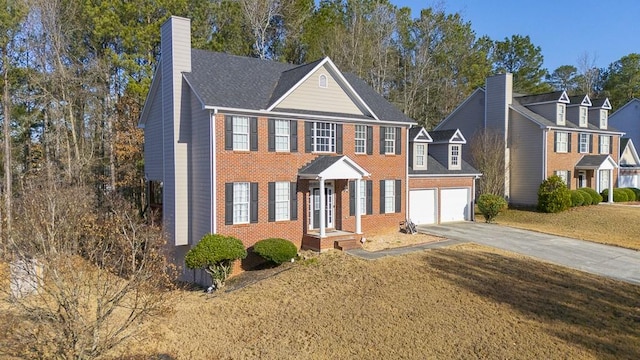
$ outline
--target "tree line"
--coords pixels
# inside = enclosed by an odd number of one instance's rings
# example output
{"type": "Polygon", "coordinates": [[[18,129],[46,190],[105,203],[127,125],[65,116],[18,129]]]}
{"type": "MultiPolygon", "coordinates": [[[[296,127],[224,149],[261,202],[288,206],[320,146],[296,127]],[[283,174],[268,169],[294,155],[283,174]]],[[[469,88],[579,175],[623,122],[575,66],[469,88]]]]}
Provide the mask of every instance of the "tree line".
{"type": "Polygon", "coordinates": [[[160,26],[171,14],[192,18],[192,47],[297,64],[329,56],[341,70],[358,75],[409,116],[428,128],[435,126],[490,75],[507,71],[514,73],[514,91],[524,93],[566,90],[571,94],[607,95],[615,108],[640,95],[640,54],[630,54],[604,68],[598,68],[587,54],[573,65],[564,65],[550,72],[543,67],[542,49],[531,42],[529,36],[516,34],[503,40],[476,35],[471,24],[460,15],[438,7],[424,8],[414,17],[409,8],[399,8],[387,0],[323,0],[316,4],[313,0],[85,0],[0,0],[4,5],[0,10],[0,63],[2,74],[2,106],[0,115],[3,137],[1,173],[3,178],[0,232],[5,240],[10,237],[13,225],[12,200],[28,195],[25,184],[31,177],[46,176],[108,192],[116,190],[123,194],[143,213],[145,209],[145,194],[142,131],[136,127],[159,57],[160,26]]]}

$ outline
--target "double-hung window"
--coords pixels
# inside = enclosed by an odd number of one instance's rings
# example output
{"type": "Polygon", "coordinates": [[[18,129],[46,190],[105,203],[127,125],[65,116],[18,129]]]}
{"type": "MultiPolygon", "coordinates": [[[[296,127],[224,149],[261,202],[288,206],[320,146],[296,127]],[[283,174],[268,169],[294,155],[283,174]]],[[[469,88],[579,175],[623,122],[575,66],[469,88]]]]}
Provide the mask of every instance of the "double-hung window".
{"type": "Polygon", "coordinates": [[[565,132],[557,132],[556,135],[556,152],[560,153],[564,153],[568,152],[568,139],[569,133],[565,132]]]}
{"type": "Polygon", "coordinates": [[[249,151],[249,132],[250,128],[249,125],[249,117],[235,116],[233,118],[233,150],[240,150],[249,151]]]}
{"type": "Polygon", "coordinates": [[[313,138],[314,152],[336,152],[336,127],[334,123],[313,122],[313,138]]]}
{"type": "Polygon", "coordinates": [[[588,153],[590,150],[590,135],[585,133],[580,133],[579,136],[579,152],[582,153],[588,153]]]}
{"type": "Polygon", "coordinates": [[[565,125],[565,119],[566,105],[562,103],[558,103],[557,106],[557,114],[556,121],[557,125],[565,125]]]}
{"type": "Polygon", "coordinates": [[[358,192],[357,201],[359,202],[359,206],[360,214],[364,216],[367,212],[366,185],[367,184],[366,180],[355,180],[358,181],[358,188],[359,194],[358,192]]]}
{"type": "Polygon", "coordinates": [[[601,109],[600,112],[600,129],[607,129],[608,124],[608,114],[607,110],[601,109]]]}
{"type": "Polygon", "coordinates": [[[588,110],[586,107],[580,106],[579,109],[579,126],[582,127],[587,127],[588,125],[588,110]]]}
{"type": "Polygon", "coordinates": [[[384,213],[395,213],[395,180],[384,180],[384,213]]]}
{"type": "Polygon", "coordinates": [[[395,154],[396,133],[396,129],[393,127],[385,127],[384,130],[384,144],[385,154],[395,154]]]}
{"type": "Polygon", "coordinates": [[[365,154],[366,152],[367,146],[366,142],[367,138],[367,129],[366,125],[356,125],[355,128],[355,153],[358,154],[365,154]]]}
{"type": "Polygon", "coordinates": [[[275,221],[290,220],[290,182],[275,182],[275,221]]]}
{"type": "Polygon", "coordinates": [[[249,203],[250,199],[249,190],[250,190],[248,182],[240,182],[236,183],[233,183],[233,224],[244,224],[249,223],[249,203]]]}
{"type": "Polygon", "coordinates": [[[290,152],[290,120],[274,120],[275,128],[275,150],[278,152],[290,152]]]}
{"type": "Polygon", "coordinates": [[[560,171],[555,171],[555,175],[556,175],[561,178],[564,183],[568,186],[569,186],[569,175],[567,170],[558,170],[560,171]]]}
{"type": "Polygon", "coordinates": [[[415,165],[418,167],[424,167],[425,163],[425,145],[423,144],[416,144],[414,156],[415,158],[415,165]]]}
{"type": "Polygon", "coordinates": [[[600,154],[609,154],[610,152],[610,136],[602,135],[600,135],[600,154]]]}
{"type": "Polygon", "coordinates": [[[459,169],[461,165],[460,164],[460,145],[450,145],[449,164],[449,168],[454,169],[459,169]]]}

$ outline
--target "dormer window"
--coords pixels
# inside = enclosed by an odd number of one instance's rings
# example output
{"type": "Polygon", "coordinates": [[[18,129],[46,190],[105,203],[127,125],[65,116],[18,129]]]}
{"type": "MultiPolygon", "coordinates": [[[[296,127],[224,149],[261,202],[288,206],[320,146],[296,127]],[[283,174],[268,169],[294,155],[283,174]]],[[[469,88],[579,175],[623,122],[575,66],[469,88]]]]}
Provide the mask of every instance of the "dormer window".
{"type": "Polygon", "coordinates": [[[566,105],[562,103],[558,103],[557,106],[557,115],[556,124],[564,126],[566,122],[565,123],[566,119],[565,117],[566,113],[566,105]]]}
{"type": "Polygon", "coordinates": [[[426,170],[427,168],[426,157],[427,151],[427,144],[423,143],[414,143],[413,160],[413,166],[414,170],[426,170]]]}
{"type": "Polygon", "coordinates": [[[461,145],[456,144],[452,144],[450,145],[449,146],[449,169],[452,170],[459,170],[461,167],[461,158],[460,160],[461,152],[461,145]]]}
{"type": "Polygon", "coordinates": [[[607,129],[608,125],[608,111],[604,109],[601,109],[600,112],[600,122],[599,120],[600,125],[600,129],[607,129]]]}
{"type": "Polygon", "coordinates": [[[322,88],[327,88],[328,86],[328,79],[326,75],[324,74],[320,74],[319,77],[319,87],[322,88]]]}
{"type": "Polygon", "coordinates": [[[582,127],[587,127],[588,125],[588,110],[586,107],[580,106],[579,109],[579,126],[582,127]]]}

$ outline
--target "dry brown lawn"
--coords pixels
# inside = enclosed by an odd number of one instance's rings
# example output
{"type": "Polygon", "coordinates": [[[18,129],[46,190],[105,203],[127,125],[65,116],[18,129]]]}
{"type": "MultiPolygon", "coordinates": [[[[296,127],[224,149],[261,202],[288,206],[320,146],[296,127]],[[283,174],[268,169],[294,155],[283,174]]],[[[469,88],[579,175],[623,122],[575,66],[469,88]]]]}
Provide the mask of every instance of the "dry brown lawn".
{"type": "MultiPolygon", "coordinates": [[[[601,204],[596,206],[576,207],[562,213],[552,214],[541,213],[529,210],[519,210],[509,209],[498,216],[496,220],[498,224],[532,230],[596,242],[640,250],[640,207],[624,205],[613,205],[601,204]]],[[[480,214],[477,219],[483,219],[480,214]]]]}
{"type": "Polygon", "coordinates": [[[571,270],[473,244],[457,246],[370,261],[361,260],[340,252],[332,251],[282,268],[245,273],[231,280],[226,292],[210,295],[197,291],[180,291],[175,313],[156,320],[153,341],[137,342],[127,348],[128,357],[145,358],[154,355],[158,358],[195,359],[540,359],[640,359],[640,287],[571,270]],[[267,274],[268,278],[254,282],[261,274],[267,274]]]}
{"type": "Polygon", "coordinates": [[[400,232],[398,227],[383,229],[366,237],[366,241],[362,244],[363,249],[370,251],[378,251],[391,248],[394,248],[441,241],[445,240],[444,238],[431,235],[418,233],[412,234],[407,234],[400,232]]]}

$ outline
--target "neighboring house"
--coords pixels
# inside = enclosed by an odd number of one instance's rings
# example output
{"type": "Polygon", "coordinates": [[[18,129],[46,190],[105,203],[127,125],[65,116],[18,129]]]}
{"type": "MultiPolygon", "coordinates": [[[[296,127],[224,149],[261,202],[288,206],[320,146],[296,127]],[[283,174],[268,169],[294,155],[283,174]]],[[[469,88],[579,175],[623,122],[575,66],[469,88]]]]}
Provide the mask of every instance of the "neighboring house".
{"type": "Polygon", "coordinates": [[[459,159],[464,137],[458,132],[449,139],[440,139],[427,146],[432,140],[426,132],[357,77],[342,72],[327,58],[300,66],[232,55],[190,49],[190,20],[172,16],[161,28],[161,57],[140,119],[145,135],[145,174],[154,208],[162,211],[162,222],[178,262],[205,233],[218,233],[238,237],[248,249],[258,240],[270,237],[286,238],[299,247],[321,251],[335,246],[340,241],[358,242],[366,234],[390,228],[396,229],[409,216],[409,188],[436,190],[442,188],[467,189],[466,193],[442,191],[438,193],[440,209],[450,195],[458,205],[463,196],[466,203],[456,206],[459,213],[435,218],[441,221],[470,219],[472,215],[473,179],[478,173],[459,159]],[[426,156],[440,148],[458,152],[447,160],[442,150],[437,157],[426,156]]]}
{"type": "Polygon", "coordinates": [[[437,126],[436,130],[459,129],[473,141],[473,136],[483,130],[494,131],[505,136],[505,196],[511,204],[532,205],[537,204],[537,193],[540,183],[551,175],[557,175],[564,179],[570,189],[589,187],[599,192],[605,189],[611,189],[617,182],[617,172],[621,132],[609,126],[608,112],[611,108],[608,99],[591,100],[588,96],[569,97],[564,91],[535,95],[513,94],[511,73],[506,73],[487,78],[485,87],[476,90],[437,126]]]}
{"type": "Polygon", "coordinates": [[[629,187],[640,188],[640,160],[632,139],[628,138],[622,138],[621,143],[619,167],[619,178],[618,187],[629,187]]]}

